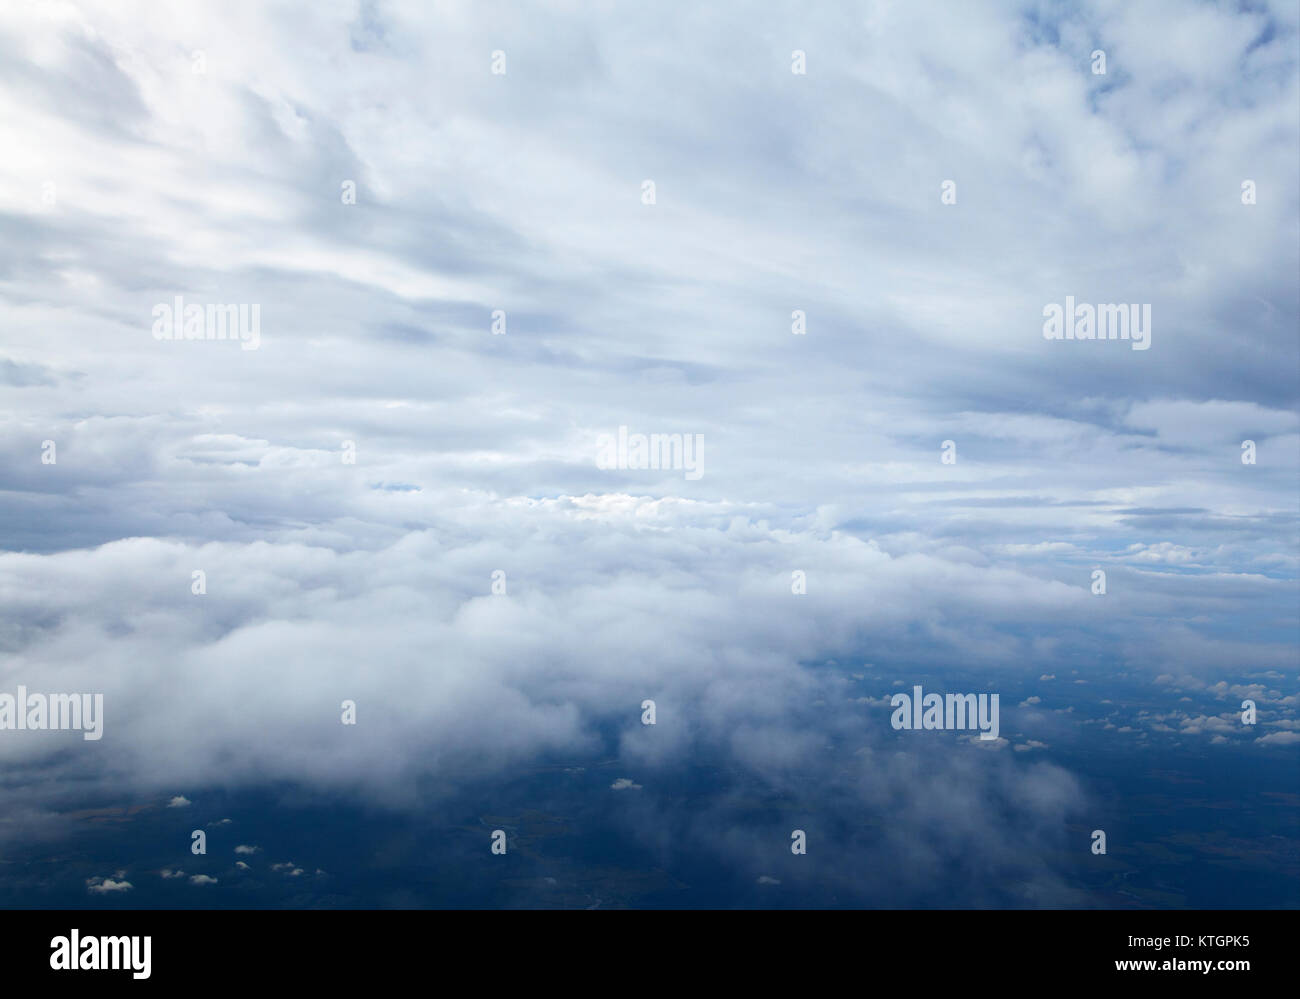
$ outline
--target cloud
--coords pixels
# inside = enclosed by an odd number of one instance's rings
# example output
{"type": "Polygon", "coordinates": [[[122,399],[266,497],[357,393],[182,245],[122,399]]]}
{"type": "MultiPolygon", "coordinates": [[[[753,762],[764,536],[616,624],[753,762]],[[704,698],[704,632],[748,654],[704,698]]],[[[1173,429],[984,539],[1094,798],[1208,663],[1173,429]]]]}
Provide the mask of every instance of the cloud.
{"type": "Polygon", "coordinates": [[[190,884],[197,886],[203,886],[218,883],[218,879],[201,874],[190,876],[189,880],[190,884]]]}
{"type": "Polygon", "coordinates": [[[104,894],[122,892],[130,890],[134,887],[129,881],[107,878],[93,877],[86,880],[88,892],[95,894],[104,894]]]}
{"type": "Polygon", "coordinates": [[[1239,718],[1233,715],[1212,716],[1201,715],[1184,717],[1180,724],[1182,733],[1190,735],[1209,733],[1239,733],[1243,728],[1239,718]]]}
{"type": "MultiPolygon", "coordinates": [[[[963,667],[995,677],[1073,677],[1072,692],[1122,669],[1199,692],[1231,661],[1293,674],[1296,624],[1295,479],[1300,468],[1294,375],[1300,155],[1293,5],[1203,6],[1169,24],[1163,10],[1087,3],[1045,10],[966,4],[938,19],[914,4],[700,9],[668,45],[661,13],[624,7],[502,17],[490,4],[446,13],[399,3],[288,14],[271,6],[173,5],[146,19],[115,5],[5,5],[0,11],[0,141],[25,154],[0,161],[0,327],[0,464],[0,627],[4,689],[35,677],[105,694],[105,741],[2,740],[4,840],[47,837],[93,786],[136,796],[276,782],[405,810],[546,759],[598,756],[611,744],[648,787],[704,758],[769,787],[801,779],[830,794],[844,775],[822,776],[828,736],[859,733],[851,751],[880,752],[871,706],[827,664],[871,661],[881,690],[906,670],[963,667]],[[1042,309],[1064,299],[1152,304],[1152,346],[1043,340],[1042,309]],[[176,297],[260,306],[260,346],[153,338],[153,310],[176,297]],[[620,429],[704,435],[704,473],[596,467],[596,440],[620,429]],[[789,74],[789,37],[811,54],[807,77],[789,74]],[[206,72],[197,73],[177,39],[203,39],[206,72]],[[1116,71],[1094,77],[1083,56],[1099,44],[1116,71]],[[483,53],[507,49],[510,72],[490,79],[483,53]],[[1259,185],[1259,204],[1240,203],[1243,171],[1259,185]],[[638,722],[646,697],[660,707],[655,727],[638,722]],[[656,205],[639,201],[646,176],[658,183],[656,205]],[[957,205],[938,199],[945,177],[956,181],[957,205]],[[357,725],[339,723],[344,699],[357,704],[357,725]],[[1105,597],[1089,591],[1097,567],[1108,573],[1105,597]],[[792,311],[806,312],[807,335],[791,334],[792,311]],[[889,155],[863,156],[861,134],[889,155]]],[[[934,759],[933,788],[966,799],[962,776],[1034,827],[1038,847],[1084,794],[1061,770],[1061,797],[1045,793],[1026,740],[1010,752],[934,759]]],[[[1024,869],[993,835],[999,809],[974,806],[959,835],[1013,881],[1024,869]]],[[[940,810],[898,804],[909,784],[899,775],[865,790],[928,831],[940,810]]],[[[917,843],[900,832],[895,851],[928,862],[962,855],[958,836],[917,843]]],[[[1231,735],[1232,720],[1197,714],[1180,725],[1185,734],[1231,735]]],[[[610,796],[611,808],[635,809],[648,794],[610,796]]]]}
{"type": "Polygon", "coordinates": [[[617,778],[610,786],[613,790],[634,789],[640,789],[641,785],[633,782],[630,778],[617,778]]]}

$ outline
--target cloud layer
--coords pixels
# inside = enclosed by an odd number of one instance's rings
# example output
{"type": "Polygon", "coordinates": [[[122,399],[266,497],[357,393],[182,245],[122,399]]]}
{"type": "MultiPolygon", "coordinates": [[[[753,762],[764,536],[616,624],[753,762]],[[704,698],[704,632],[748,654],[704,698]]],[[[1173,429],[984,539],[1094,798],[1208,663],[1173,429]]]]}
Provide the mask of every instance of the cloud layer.
{"type": "MultiPolygon", "coordinates": [[[[47,835],[88,786],[189,804],[180,790],[284,780],[406,808],[535,761],[619,750],[618,798],[637,808],[654,775],[712,758],[776,787],[821,780],[830,799],[900,815],[897,842],[919,871],[977,840],[992,871],[1013,855],[983,828],[1012,814],[1046,851],[1088,796],[1069,773],[1036,757],[1052,740],[937,754],[917,791],[918,752],[885,757],[888,710],[862,702],[840,667],[869,661],[889,680],[959,668],[998,678],[1160,676],[1201,691],[1267,672],[1261,752],[1294,744],[1297,549],[1300,102],[1295,5],[1129,4],[715,4],[696,10],[567,5],[363,3],[291,11],[255,4],[37,3],[0,11],[0,328],[0,683],[105,694],[106,737],[90,749],[63,732],[0,739],[10,836],[47,835]],[[1043,339],[1043,309],[1066,300],[1151,304],[1152,345],[1043,339]],[[153,309],[176,298],[260,306],[259,346],[154,338],[153,309]],[[704,435],[704,472],[597,468],[597,439],[619,431],[704,435]],[[842,736],[863,752],[848,770],[826,771],[825,740],[842,736]],[[908,838],[944,821],[952,842],[908,838]],[[639,721],[647,697],[660,715],[652,730],[639,721]]],[[[1213,735],[1213,715],[1145,718],[1188,736],[1213,735]]],[[[785,880],[755,857],[749,882],[785,880]]],[[[90,892],[124,892],[131,884],[100,878],[90,892]]]]}

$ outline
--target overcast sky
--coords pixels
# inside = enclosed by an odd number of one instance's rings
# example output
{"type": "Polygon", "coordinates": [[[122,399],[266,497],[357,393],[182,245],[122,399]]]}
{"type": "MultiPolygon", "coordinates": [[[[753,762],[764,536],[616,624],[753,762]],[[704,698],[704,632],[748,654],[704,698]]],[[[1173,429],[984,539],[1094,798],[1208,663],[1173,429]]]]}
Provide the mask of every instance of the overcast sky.
{"type": "MultiPolygon", "coordinates": [[[[6,814],[39,826],[46,804],[83,793],[74,776],[142,795],[285,777],[400,803],[416,771],[459,782],[553,752],[595,752],[599,724],[624,727],[623,758],[665,768],[706,748],[771,775],[811,754],[828,726],[885,726],[889,712],[844,703],[823,663],[878,664],[909,685],[908,663],[1030,675],[1119,670],[1202,687],[1257,671],[1278,732],[1295,732],[1300,220],[1300,94],[1295,3],[710,3],[48,3],[0,5],[0,684],[105,693],[105,738],[0,738],[6,814]],[[1044,308],[1064,301],[1150,305],[1151,345],[1044,339],[1044,308]],[[153,309],[176,298],[260,307],[260,343],[156,340],[153,309]],[[702,473],[597,467],[598,438],[629,432],[702,435],[702,473]],[[653,741],[638,722],[644,697],[660,705],[653,741]],[[338,724],[346,698],[359,705],[355,731],[338,724]]],[[[1072,778],[1024,762],[1007,774],[1028,810],[1054,822],[1076,796],[1072,778]]],[[[974,778],[955,760],[942,786],[974,778]]]]}

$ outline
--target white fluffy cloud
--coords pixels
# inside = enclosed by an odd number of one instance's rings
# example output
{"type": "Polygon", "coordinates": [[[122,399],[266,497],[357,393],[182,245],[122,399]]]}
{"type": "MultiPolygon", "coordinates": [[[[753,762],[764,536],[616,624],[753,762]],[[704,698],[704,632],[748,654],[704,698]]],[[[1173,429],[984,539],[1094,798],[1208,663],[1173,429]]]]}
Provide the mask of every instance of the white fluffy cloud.
{"type": "Polygon", "coordinates": [[[134,887],[129,881],[110,878],[93,877],[87,880],[87,891],[93,894],[104,894],[125,892],[130,890],[134,887]]]}

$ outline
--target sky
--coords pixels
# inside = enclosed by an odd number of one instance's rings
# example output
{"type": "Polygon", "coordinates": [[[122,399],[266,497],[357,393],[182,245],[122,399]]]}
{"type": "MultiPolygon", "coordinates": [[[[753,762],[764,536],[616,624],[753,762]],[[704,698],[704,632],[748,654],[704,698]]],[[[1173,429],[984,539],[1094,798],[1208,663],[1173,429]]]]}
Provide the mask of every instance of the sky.
{"type": "MultiPolygon", "coordinates": [[[[925,878],[962,857],[976,896],[1023,904],[1088,904],[1062,850],[1093,858],[1085,834],[1108,820],[1089,757],[1171,754],[1195,772],[1279,774],[1261,793],[1290,796],[1290,827],[1261,816],[1244,839],[1296,835],[1300,514],[1300,10],[1294,2],[889,3],[112,3],[21,0],[0,6],[0,691],[102,692],[104,734],[0,730],[0,858],[57,854],[87,835],[87,809],[161,823],[216,797],[291,787],[295,802],[336,801],[401,819],[472,799],[484,815],[509,781],[540,766],[618,764],[579,794],[597,818],[633,808],[628,827],[671,869],[671,842],[705,841],[734,868],[790,886],[788,830],[726,807],[737,786],[799,797],[804,827],[848,829],[861,811],[891,829],[867,862],[904,872],[854,898],[865,904],[958,904],[925,878]],[[927,690],[1003,692],[999,739],[893,730],[889,698],[925,680],[927,690]],[[1044,315],[1065,302],[1150,306],[1150,342],[1046,339],[1044,315]],[[176,301],[257,308],[257,340],[158,339],[157,316],[176,301]],[[696,440],[698,469],[607,467],[600,446],[621,432],[696,440]],[[701,767],[699,807],[687,816],[675,796],[701,767]],[[652,795],[682,823],[657,831],[652,795]]],[[[164,880],[214,893],[242,874],[218,828],[212,883],[166,878],[127,855],[77,883],[88,903],[164,880]]],[[[809,865],[847,865],[826,837],[809,847],[809,865]]],[[[31,903],[44,882],[31,872],[6,898],[31,903]]],[[[176,867],[193,866],[188,827],[175,829],[176,867]]]]}

